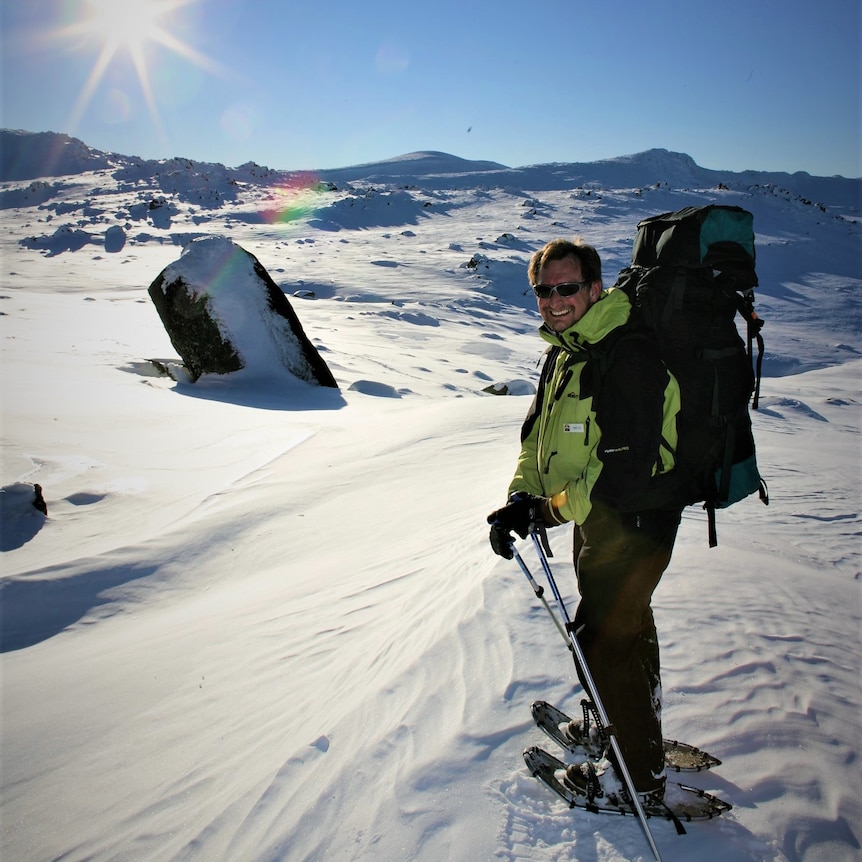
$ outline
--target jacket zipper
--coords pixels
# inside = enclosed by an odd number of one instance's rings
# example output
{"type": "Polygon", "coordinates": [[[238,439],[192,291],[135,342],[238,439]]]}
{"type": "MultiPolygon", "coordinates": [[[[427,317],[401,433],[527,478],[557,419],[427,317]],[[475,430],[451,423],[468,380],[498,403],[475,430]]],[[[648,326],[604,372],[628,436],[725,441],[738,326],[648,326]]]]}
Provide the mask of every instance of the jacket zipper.
{"type": "MultiPolygon", "coordinates": [[[[565,361],[564,370],[559,382],[555,388],[553,396],[553,402],[554,404],[560,400],[573,374],[572,365],[574,358],[571,354],[565,361]]],[[[549,474],[551,461],[558,451],[552,451],[546,460],[543,471],[545,475],[549,474]]]]}

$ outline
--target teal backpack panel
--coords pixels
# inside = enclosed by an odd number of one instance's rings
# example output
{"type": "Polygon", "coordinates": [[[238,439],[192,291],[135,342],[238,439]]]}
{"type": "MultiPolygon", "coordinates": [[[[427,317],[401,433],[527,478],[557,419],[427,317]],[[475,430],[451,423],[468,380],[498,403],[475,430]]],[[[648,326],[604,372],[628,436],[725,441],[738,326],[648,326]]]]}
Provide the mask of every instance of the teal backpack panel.
{"type": "Polygon", "coordinates": [[[753,220],[752,214],[740,208],[722,207],[712,206],[708,211],[702,223],[700,231],[700,252],[701,262],[705,261],[709,254],[710,247],[726,243],[734,243],[740,247],[753,266],[755,259],[753,220]]]}

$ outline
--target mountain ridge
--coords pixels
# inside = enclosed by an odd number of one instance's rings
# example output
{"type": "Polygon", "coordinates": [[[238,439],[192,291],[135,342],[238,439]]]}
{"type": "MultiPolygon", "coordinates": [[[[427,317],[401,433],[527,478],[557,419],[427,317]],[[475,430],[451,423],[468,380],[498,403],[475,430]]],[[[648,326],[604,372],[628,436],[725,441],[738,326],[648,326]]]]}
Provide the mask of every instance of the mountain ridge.
{"type": "Polygon", "coordinates": [[[558,162],[512,167],[491,161],[473,160],[434,150],[420,150],[387,159],[344,167],[307,170],[274,169],[251,162],[233,168],[183,157],[149,159],[97,150],[79,139],[63,133],[0,129],[0,182],[12,182],[64,176],[114,168],[142,176],[178,169],[199,173],[221,173],[230,181],[265,183],[277,183],[291,177],[311,175],[332,183],[393,183],[401,185],[430,185],[441,190],[472,187],[520,187],[536,191],[567,188],[634,188],[666,184],[672,187],[728,187],[773,186],[818,203],[837,205],[862,213],[862,178],[820,177],[802,171],[793,173],[750,170],[738,172],[700,167],[690,155],[660,148],[589,162],[558,162]]]}

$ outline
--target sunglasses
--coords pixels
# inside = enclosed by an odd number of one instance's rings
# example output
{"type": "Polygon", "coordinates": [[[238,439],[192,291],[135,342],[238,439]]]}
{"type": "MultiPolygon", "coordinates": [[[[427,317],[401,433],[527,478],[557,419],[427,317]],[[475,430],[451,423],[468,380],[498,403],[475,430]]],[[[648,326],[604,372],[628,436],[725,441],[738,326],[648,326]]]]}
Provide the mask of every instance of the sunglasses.
{"type": "Polygon", "coordinates": [[[560,297],[567,297],[575,295],[582,289],[589,286],[589,281],[582,281],[580,282],[567,282],[554,285],[545,285],[541,284],[533,285],[532,288],[536,296],[541,299],[548,299],[555,290],[560,297]]]}

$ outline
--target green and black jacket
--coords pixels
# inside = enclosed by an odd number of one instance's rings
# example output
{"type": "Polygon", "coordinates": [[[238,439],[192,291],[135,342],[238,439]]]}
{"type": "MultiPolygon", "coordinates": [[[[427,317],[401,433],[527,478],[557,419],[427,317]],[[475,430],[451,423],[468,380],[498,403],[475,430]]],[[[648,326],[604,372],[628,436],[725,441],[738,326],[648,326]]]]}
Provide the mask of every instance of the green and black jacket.
{"type": "Polygon", "coordinates": [[[656,345],[647,338],[630,333],[626,326],[632,306],[622,290],[607,290],[577,323],[559,335],[543,325],[539,334],[550,343],[537,393],[522,429],[522,449],[509,492],[523,491],[553,499],[555,513],[563,520],[583,524],[595,500],[623,512],[641,511],[652,476],[673,469],[680,401],[679,386],[657,354],[656,345]]]}

